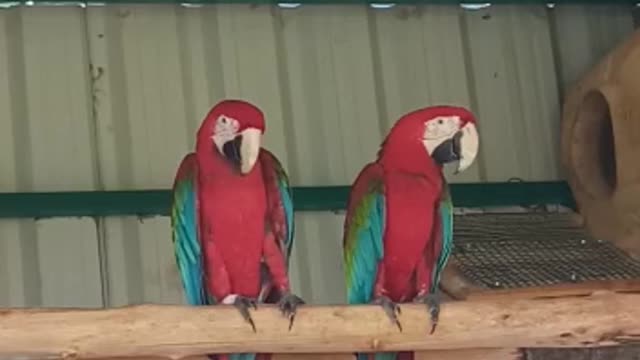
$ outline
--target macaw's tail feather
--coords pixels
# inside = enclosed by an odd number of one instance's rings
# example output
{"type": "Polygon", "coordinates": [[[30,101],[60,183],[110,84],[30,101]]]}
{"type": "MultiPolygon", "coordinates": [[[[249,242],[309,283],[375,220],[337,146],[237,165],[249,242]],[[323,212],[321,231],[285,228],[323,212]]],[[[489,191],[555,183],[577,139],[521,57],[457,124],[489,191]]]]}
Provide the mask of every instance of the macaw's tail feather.
{"type": "Polygon", "coordinates": [[[376,353],[375,356],[374,360],[399,360],[396,353],[386,352],[388,353],[376,353]]]}
{"type": "Polygon", "coordinates": [[[206,356],[211,360],[270,360],[270,357],[260,356],[256,357],[256,354],[246,353],[243,353],[239,354],[224,354],[214,355],[210,354],[206,356]]]}
{"type": "Polygon", "coordinates": [[[396,356],[402,354],[401,352],[400,354],[393,352],[387,352],[383,353],[363,353],[357,354],[357,360],[413,360],[413,357],[408,357],[396,356]]]}
{"type": "Polygon", "coordinates": [[[229,356],[228,360],[256,360],[256,354],[250,353],[239,353],[237,354],[229,354],[229,356]]]}

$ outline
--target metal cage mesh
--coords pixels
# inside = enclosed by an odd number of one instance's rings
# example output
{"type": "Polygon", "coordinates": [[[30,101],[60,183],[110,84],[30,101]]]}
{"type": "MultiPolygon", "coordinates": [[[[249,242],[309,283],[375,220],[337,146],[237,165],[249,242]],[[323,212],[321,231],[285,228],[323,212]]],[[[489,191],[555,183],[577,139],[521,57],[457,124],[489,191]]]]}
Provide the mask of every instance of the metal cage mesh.
{"type": "Polygon", "coordinates": [[[584,230],[573,223],[570,214],[560,213],[524,213],[522,214],[480,214],[456,216],[455,225],[454,249],[452,255],[452,261],[469,281],[482,288],[515,288],[545,286],[561,283],[581,282],[591,280],[603,280],[640,279],[640,261],[633,259],[607,241],[594,239],[587,235],[584,230]]]}

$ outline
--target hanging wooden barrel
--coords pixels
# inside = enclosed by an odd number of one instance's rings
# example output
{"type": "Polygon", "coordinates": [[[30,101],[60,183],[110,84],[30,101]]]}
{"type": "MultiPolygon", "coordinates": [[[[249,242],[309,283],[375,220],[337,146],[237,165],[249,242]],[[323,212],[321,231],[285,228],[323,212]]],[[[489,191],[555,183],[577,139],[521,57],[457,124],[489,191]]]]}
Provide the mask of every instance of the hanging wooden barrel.
{"type": "Polygon", "coordinates": [[[566,175],[587,229],[597,238],[609,240],[636,256],[640,256],[640,30],[636,32],[612,51],[577,83],[566,96],[563,111],[561,142],[563,167],[568,171],[566,175]]]}

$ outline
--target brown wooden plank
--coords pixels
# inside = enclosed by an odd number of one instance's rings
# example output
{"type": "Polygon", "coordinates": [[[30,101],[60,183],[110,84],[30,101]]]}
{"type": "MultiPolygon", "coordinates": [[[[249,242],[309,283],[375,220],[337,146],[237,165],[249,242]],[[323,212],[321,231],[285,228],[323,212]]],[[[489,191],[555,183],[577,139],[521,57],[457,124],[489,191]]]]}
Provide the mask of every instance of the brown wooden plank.
{"type": "Polygon", "coordinates": [[[258,332],[254,333],[233,306],[199,307],[159,305],[144,305],[110,309],[89,310],[85,309],[0,309],[0,356],[76,357],[168,356],[173,358],[208,353],[247,352],[280,353],[349,353],[357,351],[443,350],[474,348],[580,347],[616,344],[640,338],[640,294],[624,294],[605,292],[591,296],[544,299],[481,299],[443,303],[439,324],[435,334],[429,335],[430,321],[424,306],[417,304],[403,304],[400,319],[404,330],[400,333],[378,306],[301,306],[293,330],[288,331],[288,323],[275,306],[264,305],[252,313],[258,332]]]}
{"type": "Polygon", "coordinates": [[[532,299],[574,296],[586,296],[601,291],[607,291],[625,293],[631,293],[640,292],[640,280],[604,280],[602,281],[591,281],[579,283],[573,283],[553,285],[544,287],[537,287],[514,289],[489,290],[473,291],[466,294],[466,300],[484,299],[488,299],[509,297],[515,299],[532,299]]]}
{"type": "Polygon", "coordinates": [[[524,360],[524,355],[522,351],[517,349],[463,349],[461,350],[435,350],[419,352],[415,354],[414,360],[435,360],[433,359],[442,360],[524,360]]]}

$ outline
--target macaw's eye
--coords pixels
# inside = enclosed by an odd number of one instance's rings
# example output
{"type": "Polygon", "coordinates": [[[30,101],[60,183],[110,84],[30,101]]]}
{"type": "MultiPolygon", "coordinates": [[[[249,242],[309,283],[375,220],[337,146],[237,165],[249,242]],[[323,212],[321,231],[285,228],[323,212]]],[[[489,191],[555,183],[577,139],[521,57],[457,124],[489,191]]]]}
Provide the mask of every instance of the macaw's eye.
{"type": "Polygon", "coordinates": [[[439,119],[438,121],[438,125],[439,123],[440,125],[443,124],[443,120],[441,119],[439,119]]]}

